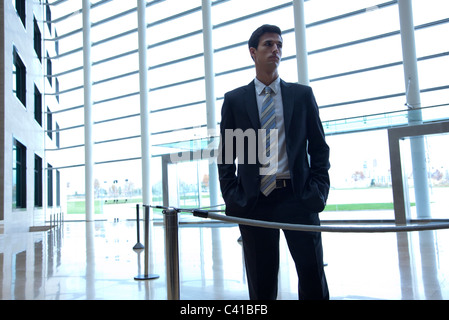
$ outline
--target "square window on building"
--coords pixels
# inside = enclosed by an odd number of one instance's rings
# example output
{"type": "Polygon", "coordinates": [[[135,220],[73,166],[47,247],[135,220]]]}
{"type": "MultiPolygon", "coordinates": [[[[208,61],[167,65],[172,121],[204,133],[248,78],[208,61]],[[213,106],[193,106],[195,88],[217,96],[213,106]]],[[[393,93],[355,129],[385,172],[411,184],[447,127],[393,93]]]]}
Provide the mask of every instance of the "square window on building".
{"type": "Polygon", "coordinates": [[[25,108],[26,106],[26,68],[19,55],[16,48],[14,46],[13,53],[13,92],[22,103],[25,108]]]}
{"type": "Polygon", "coordinates": [[[26,208],[26,147],[14,138],[13,143],[13,182],[12,187],[13,195],[13,208],[26,208]]]}

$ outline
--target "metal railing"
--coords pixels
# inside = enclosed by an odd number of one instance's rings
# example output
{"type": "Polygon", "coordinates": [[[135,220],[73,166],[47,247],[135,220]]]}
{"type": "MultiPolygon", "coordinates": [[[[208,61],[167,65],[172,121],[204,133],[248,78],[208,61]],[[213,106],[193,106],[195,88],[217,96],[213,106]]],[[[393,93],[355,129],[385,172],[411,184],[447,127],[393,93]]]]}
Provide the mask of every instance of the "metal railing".
{"type": "Polygon", "coordinates": [[[146,280],[151,278],[148,275],[148,229],[149,221],[148,216],[149,208],[163,209],[164,221],[165,251],[166,264],[167,300],[180,300],[179,261],[179,237],[178,233],[179,225],[179,212],[191,212],[195,217],[218,220],[229,223],[241,224],[259,227],[298,231],[317,232],[361,233],[411,232],[419,231],[449,229],[449,223],[431,223],[407,225],[381,226],[370,227],[336,226],[323,226],[294,224],[270,222],[229,216],[218,213],[224,210],[183,209],[177,207],[151,206],[145,206],[146,217],[145,222],[145,263],[146,277],[135,280],[146,280]]]}

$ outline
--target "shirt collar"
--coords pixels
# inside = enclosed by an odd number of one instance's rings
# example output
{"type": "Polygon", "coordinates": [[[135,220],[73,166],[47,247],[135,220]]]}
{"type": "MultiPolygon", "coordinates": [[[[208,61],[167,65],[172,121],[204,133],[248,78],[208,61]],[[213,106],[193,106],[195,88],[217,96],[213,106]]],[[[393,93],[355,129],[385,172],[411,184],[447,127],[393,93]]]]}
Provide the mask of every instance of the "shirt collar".
{"type": "MultiPolygon", "coordinates": [[[[266,86],[265,84],[264,84],[260,81],[256,77],[254,81],[257,95],[261,95],[264,90],[266,86]]],[[[273,93],[273,94],[277,94],[280,90],[280,77],[277,78],[277,79],[272,82],[269,86],[272,89],[273,93]]]]}

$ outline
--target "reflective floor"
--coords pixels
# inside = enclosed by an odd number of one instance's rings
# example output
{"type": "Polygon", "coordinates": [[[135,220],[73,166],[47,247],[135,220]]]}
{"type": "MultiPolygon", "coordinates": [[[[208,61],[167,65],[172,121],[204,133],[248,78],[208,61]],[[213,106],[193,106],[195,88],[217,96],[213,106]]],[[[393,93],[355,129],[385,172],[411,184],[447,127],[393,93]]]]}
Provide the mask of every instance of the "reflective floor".
{"type": "MultiPolygon", "coordinates": [[[[17,234],[0,234],[0,300],[84,300],[88,299],[117,300],[137,299],[166,300],[167,294],[163,226],[157,222],[151,226],[149,256],[149,274],[159,275],[158,279],[138,281],[133,278],[144,272],[144,254],[135,252],[133,248],[137,241],[135,221],[100,221],[91,223],[79,222],[66,222],[50,231],[40,231],[17,234]]],[[[335,300],[397,300],[401,299],[437,300],[449,298],[449,230],[406,233],[357,234],[339,233],[323,233],[326,271],[331,297],[335,300]]],[[[238,227],[219,223],[181,225],[179,232],[180,268],[180,296],[182,300],[221,300],[248,299],[241,244],[237,242],[239,235],[238,227]]],[[[278,299],[287,300],[297,299],[297,277],[283,237],[281,243],[281,266],[278,299]]]]}

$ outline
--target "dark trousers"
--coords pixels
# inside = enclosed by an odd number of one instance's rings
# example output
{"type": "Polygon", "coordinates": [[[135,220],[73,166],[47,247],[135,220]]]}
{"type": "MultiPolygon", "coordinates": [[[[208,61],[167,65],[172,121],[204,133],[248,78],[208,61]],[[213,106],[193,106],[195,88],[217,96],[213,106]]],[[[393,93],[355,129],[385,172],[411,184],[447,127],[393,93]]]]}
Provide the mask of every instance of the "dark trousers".
{"type": "MultiPolygon", "coordinates": [[[[279,262],[279,241],[280,233],[279,229],[272,229],[240,225],[248,284],[250,300],[273,300],[277,299],[279,262]]],[[[298,295],[300,300],[325,300],[330,299],[323,264],[323,253],[321,237],[321,233],[283,230],[290,253],[295,263],[298,279],[298,295]]],[[[301,205],[294,197],[290,185],[285,188],[276,189],[267,197],[261,195],[257,205],[251,214],[251,218],[259,220],[315,225],[319,225],[319,219],[317,214],[305,214],[300,211],[301,205]]]]}

